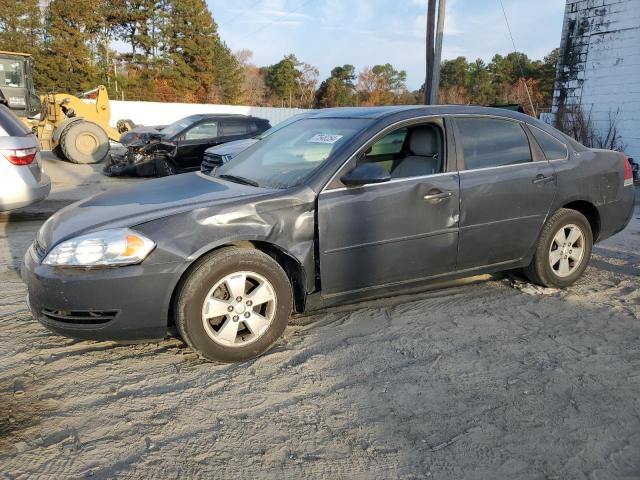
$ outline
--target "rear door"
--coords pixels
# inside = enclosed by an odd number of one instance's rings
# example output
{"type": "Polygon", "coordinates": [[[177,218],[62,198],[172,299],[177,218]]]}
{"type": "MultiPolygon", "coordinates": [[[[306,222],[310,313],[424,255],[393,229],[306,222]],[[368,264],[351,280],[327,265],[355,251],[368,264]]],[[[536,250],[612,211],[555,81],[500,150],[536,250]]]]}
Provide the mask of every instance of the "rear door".
{"type": "Polygon", "coordinates": [[[220,143],[219,132],[219,122],[216,120],[206,120],[195,125],[182,134],[182,138],[178,144],[178,153],[177,160],[180,168],[189,169],[199,169],[205,150],[210,147],[220,143]]]}
{"type": "Polygon", "coordinates": [[[455,116],[456,143],[459,154],[460,182],[460,234],[457,270],[465,270],[483,266],[505,264],[521,259],[529,253],[537,239],[541,228],[549,212],[556,191],[556,180],[554,171],[521,122],[500,117],[470,116],[455,116]]]}

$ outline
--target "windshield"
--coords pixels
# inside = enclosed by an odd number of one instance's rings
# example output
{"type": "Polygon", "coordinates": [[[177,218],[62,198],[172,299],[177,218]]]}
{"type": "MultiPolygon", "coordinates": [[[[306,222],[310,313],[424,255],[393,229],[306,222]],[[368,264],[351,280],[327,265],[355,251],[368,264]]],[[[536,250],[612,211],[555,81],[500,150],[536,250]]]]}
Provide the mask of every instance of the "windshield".
{"type": "Polygon", "coordinates": [[[369,119],[325,118],[323,119],[302,119],[275,131],[239,154],[234,158],[216,170],[214,175],[232,180],[232,177],[264,187],[284,189],[299,185],[307,178],[342,145],[349,141],[352,137],[370,123],[369,119]]]}
{"type": "Polygon", "coordinates": [[[275,125],[258,135],[253,138],[262,139],[283,128],[293,123],[309,116],[308,114],[297,114],[286,119],[275,125]]]}
{"type": "Polygon", "coordinates": [[[161,130],[161,133],[168,138],[175,136],[189,126],[193,124],[193,120],[189,117],[186,117],[175,122],[167,126],[161,130]]]}
{"type": "Polygon", "coordinates": [[[7,87],[26,87],[23,67],[24,61],[20,59],[10,59],[6,58],[4,59],[0,59],[0,86],[7,87]]]}

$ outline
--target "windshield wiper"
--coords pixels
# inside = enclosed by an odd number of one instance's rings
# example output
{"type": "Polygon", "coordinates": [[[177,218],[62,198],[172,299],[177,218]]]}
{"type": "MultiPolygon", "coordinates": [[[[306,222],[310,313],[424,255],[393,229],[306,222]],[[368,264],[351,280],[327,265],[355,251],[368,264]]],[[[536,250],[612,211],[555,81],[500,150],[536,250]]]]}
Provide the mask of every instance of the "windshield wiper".
{"type": "Polygon", "coordinates": [[[222,174],[217,177],[228,180],[233,182],[256,187],[260,187],[259,186],[258,182],[255,181],[244,177],[233,175],[226,174],[222,174]]]}

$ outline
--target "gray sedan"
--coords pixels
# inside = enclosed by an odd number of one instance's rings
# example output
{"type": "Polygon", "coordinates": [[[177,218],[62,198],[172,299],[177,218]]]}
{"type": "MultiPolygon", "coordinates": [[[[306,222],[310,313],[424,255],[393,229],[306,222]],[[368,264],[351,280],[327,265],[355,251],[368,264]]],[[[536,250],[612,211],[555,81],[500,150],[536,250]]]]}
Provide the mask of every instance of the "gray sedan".
{"type": "Polygon", "coordinates": [[[5,106],[0,105],[0,211],[7,211],[27,206],[43,199],[48,196],[51,186],[49,177],[43,172],[40,156],[38,140],[24,124],[5,106]]]}
{"type": "Polygon", "coordinates": [[[545,124],[520,113],[480,107],[397,107],[325,110],[289,124],[251,146],[209,175],[199,172],[151,181],[95,196],[59,211],[44,224],[24,259],[22,275],[28,287],[30,310],[39,321],[56,332],[83,339],[140,340],[163,338],[174,322],[184,341],[207,359],[220,362],[242,361],[265,352],[282,334],[292,312],[306,312],[327,306],[414,291],[438,280],[520,268],[533,282],[546,286],[567,288],[581,276],[590,260],[592,245],[626,228],[635,205],[631,165],[621,153],[587,148],[545,124]]]}

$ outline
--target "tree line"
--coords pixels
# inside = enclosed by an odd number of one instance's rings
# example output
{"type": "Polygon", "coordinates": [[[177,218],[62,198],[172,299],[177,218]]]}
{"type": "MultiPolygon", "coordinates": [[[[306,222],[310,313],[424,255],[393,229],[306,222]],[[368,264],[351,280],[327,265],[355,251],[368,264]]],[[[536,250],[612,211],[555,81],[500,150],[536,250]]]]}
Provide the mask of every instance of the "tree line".
{"type": "MultiPolygon", "coordinates": [[[[216,23],[204,0],[50,0],[43,8],[38,0],[0,0],[0,50],[19,51],[33,54],[35,83],[38,92],[63,91],[73,93],[85,91],[99,84],[106,84],[112,97],[134,100],[237,104],[310,108],[423,103],[424,88],[412,92],[406,85],[407,71],[397,69],[390,63],[357,69],[348,63],[331,69],[329,77],[320,81],[319,69],[289,53],[274,65],[258,66],[253,63],[251,50],[240,50],[234,54],[220,37],[216,23]]],[[[442,63],[439,103],[480,104],[484,105],[518,103],[528,111],[550,108],[558,53],[557,48],[542,60],[531,60],[524,54],[495,55],[488,65],[480,59],[471,62],[462,56],[442,63]]]]}

